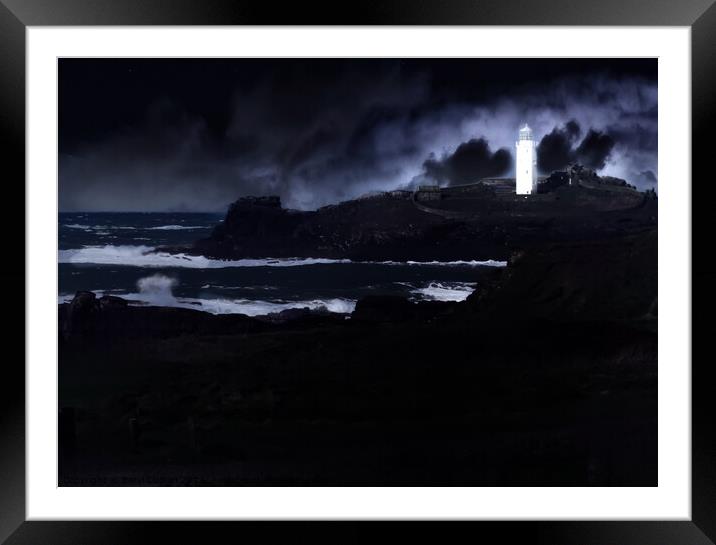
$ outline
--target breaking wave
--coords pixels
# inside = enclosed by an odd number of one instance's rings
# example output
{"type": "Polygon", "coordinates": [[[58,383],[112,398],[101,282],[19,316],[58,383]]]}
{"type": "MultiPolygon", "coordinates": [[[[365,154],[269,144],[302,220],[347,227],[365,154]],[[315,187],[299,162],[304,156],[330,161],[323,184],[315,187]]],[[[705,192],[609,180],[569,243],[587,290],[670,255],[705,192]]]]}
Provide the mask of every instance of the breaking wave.
{"type": "Polygon", "coordinates": [[[420,299],[424,300],[441,301],[463,301],[475,290],[475,283],[459,282],[430,282],[427,286],[413,289],[411,293],[415,295],[420,299]]]}
{"type": "Polygon", "coordinates": [[[331,299],[321,299],[297,301],[287,301],[281,302],[241,299],[232,300],[226,299],[178,299],[178,306],[200,310],[214,314],[244,314],[250,316],[260,316],[279,312],[290,309],[305,309],[315,310],[323,308],[330,312],[337,313],[352,313],[356,304],[356,300],[333,298],[331,299]]]}
{"type": "MultiPolygon", "coordinates": [[[[142,267],[220,268],[239,267],[282,267],[324,264],[354,263],[348,259],[308,258],[265,258],[230,260],[211,259],[204,256],[179,253],[174,254],[158,251],[153,246],[106,245],[102,246],[88,246],[77,249],[59,250],[58,255],[59,263],[111,265],[122,265],[142,267]]],[[[397,261],[365,262],[369,264],[425,266],[481,266],[504,267],[508,262],[491,260],[481,261],[473,260],[469,261],[437,261],[423,262],[413,261],[401,262],[397,261]]]]}
{"type": "Polygon", "coordinates": [[[106,245],[104,246],[89,246],[78,249],[60,250],[58,255],[59,263],[113,265],[123,265],[143,267],[219,268],[240,267],[281,267],[350,262],[350,260],[339,260],[320,258],[286,258],[276,259],[270,258],[254,259],[224,260],[212,259],[202,256],[194,256],[181,253],[175,254],[164,252],[157,252],[154,247],[146,246],[122,246],[106,245]]]}
{"type": "Polygon", "coordinates": [[[177,301],[172,292],[172,288],[178,284],[176,279],[160,274],[156,274],[152,276],[142,278],[137,281],[137,287],[139,290],[138,296],[142,301],[159,306],[176,306],[177,301]]]}

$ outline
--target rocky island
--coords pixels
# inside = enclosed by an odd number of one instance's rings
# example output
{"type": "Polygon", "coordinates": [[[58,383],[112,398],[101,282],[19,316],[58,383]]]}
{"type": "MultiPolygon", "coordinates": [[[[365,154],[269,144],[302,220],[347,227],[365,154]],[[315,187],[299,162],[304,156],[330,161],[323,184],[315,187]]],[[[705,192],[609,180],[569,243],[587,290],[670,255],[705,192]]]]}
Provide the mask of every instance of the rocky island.
{"type": "Polygon", "coordinates": [[[637,191],[623,180],[599,176],[593,171],[575,164],[566,171],[556,172],[541,181],[538,194],[527,197],[514,194],[514,180],[494,179],[464,186],[384,192],[310,211],[284,209],[276,196],[240,198],[230,206],[223,222],[217,225],[210,237],[198,241],[192,248],[180,250],[220,259],[234,259],[260,257],[319,257],[371,261],[433,261],[505,259],[516,249],[549,241],[575,241],[615,236],[655,226],[657,217],[656,193],[637,191]]]}

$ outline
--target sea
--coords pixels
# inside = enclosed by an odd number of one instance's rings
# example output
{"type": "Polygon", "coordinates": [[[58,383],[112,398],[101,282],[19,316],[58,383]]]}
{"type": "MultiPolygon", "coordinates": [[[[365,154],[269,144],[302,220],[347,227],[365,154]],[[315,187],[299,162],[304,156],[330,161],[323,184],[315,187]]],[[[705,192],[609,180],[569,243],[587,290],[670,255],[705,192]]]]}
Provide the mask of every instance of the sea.
{"type": "Polygon", "coordinates": [[[488,268],[506,266],[504,261],[400,262],[357,262],[316,258],[279,258],[266,257],[228,261],[155,250],[160,247],[190,245],[193,241],[209,236],[213,228],[223,220],[223,214],[193,213],[106,213],[60,213],[58,235],[58,303],[69,302],[77,291],[92,291],[99,295],[116,295],[140,304],[190,308],[215,314],[238,313],[253,316],[270,314],[293,308],[325,309],[331,312],[351,313],[360,298],[369,295],[402,295],[413,301],[461,301],[480,286],[480,279],[488,268]]]}

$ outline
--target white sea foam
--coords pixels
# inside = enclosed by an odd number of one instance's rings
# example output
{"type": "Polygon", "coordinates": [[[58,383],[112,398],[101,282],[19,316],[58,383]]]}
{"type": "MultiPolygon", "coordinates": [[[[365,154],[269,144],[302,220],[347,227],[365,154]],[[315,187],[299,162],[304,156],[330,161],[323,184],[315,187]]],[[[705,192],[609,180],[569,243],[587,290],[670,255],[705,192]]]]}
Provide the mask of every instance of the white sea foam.
{"type": "Polygon", "coordinates": [[[418,295],[420,299],[438,301],[464,301],[474,290],[476,284],[461,282],[431,282],[428,286],[412,289],[411,293],[418,295]]]}
{"type": "Polygon", "coordinates": [[[307,308],[312,310],[324,308],[330,312],[339,313],[350,313],[355,309],[356,301],[342,298],[308,300],[296,301],[284,301],[280,302],[242,299],[231,300],[227,299],[185,299],[179,298],[177,306],[196,309],[215,314],[245,314],[251,316],[257,316],[280,312],[289,309],[300,309],[307,308]]]}
{"type": "Polygon", "coordinates": [[[81,229],[89,232],[93,231],[116,230],[137,230],[137,227],[127,226],[99,225],[70,224],[63,224],[64,227],[75,229],[81,229]]]}
{"type": "Polygon", "coordinates": [[[272,258],[229,260],[210,259],[203,256],[194,256],[181,253],[173,254],[165,252],[156,252],[154,247],[146,246],[122,246],[107,245],[103,246],[89,246],[78,249],[60,250],[58,254],[59,263],[115,265],[123,265],[143,267],[217,268],[242,267],[282,267],[351,262],[348,260],[337,260],[321,258],[272,258]]]}
{"type": "Polygon", "coordinates": [[[147,230],[189,230],[206,229],[211,228],[206,226],[193,226],[171,225],[162,225],[164,226],[159,226],[147,228],[147,230]]]}
{"type": "MultiPolygon", "coordinates": [[[[58,254],[59,263],[114,265],[124,265],[142,267],[218,268],[241,267],[282,267],[324,264],[353,263],[348,259],[308,258],[270,258],[227,260],[211,259],[204,256],[195,256],[182,253],[171,254],[166,252],[157,252],[154,247],[141,245],[137,246],[123,245],[98,245],[74,249],[60,250],[58,254]]],[[[507,262],[494,260],[474,261],[458,261],[442,262],[438,261],[424,262],[411,261],[403,262],[394,261],[370,262],[373,264],[394,265],[429,266],[482,266],[505,267],[507,262]]]]}
{"type": "Polygon", "coordinates": [[[159,274],[142,278],[137,281],[137,286],[139,290],[139,300],[155,305],[162,306],[177,306],[177,301],[172,292],[172,288],[177,285],[177,279],[159,274]]]}

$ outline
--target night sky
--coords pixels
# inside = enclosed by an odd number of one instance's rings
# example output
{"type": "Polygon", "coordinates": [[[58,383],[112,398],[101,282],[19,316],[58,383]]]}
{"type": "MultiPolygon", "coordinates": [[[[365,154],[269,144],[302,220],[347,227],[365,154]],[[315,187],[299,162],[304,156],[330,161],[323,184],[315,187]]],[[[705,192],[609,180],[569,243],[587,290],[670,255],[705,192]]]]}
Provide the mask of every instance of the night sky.
{"type": "Polygon", "coordinates": [[[436,182],[442,185],[469,183],[486,176],[513,175],[514,142],[521,123],[530,123],[538,143],[538,167],[545,175],[574,161],[622,178],[642,189],[657,188],[657,61],[653,59],[60,59],[59,64],[59,202],[61,211],[222,211],[239,196],[279,194],[287,207],[310,209],[376,191],[436,182]]]}

